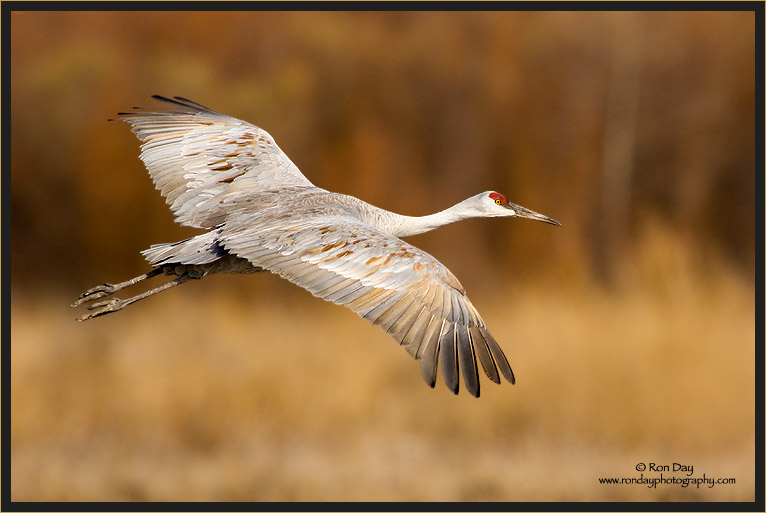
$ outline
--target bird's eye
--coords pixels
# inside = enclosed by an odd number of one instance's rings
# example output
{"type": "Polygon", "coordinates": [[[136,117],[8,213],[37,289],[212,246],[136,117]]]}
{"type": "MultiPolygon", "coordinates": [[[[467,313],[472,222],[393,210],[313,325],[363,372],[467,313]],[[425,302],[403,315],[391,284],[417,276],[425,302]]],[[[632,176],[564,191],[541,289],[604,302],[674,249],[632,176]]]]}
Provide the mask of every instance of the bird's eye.
{"type": "Polygon", "coordinates": [[[502,203],[502,200],[500,198],[496,198],[498,199],[495,199],[495,203],[499,205],[503,204],[502,203]]]}

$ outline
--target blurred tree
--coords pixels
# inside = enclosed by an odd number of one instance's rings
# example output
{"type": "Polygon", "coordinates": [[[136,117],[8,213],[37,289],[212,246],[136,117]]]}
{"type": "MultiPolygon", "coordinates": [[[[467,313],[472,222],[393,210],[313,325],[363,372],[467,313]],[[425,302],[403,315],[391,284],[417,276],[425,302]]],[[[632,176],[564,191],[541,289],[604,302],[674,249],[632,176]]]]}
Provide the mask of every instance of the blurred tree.
{"type": "Polygon", "coordinates": [[[635,253],[633,244],[646,218],[657,217],[675,229],[702,256],[719,252],[750,277],[754,266],[754,13],[748,12],[317,12],[307,13],[255,12],[16,12],[11,17],[11,108],[12,265],[14,285],[55,278],[64,286],[136,274],[145,266],[137,252],[152,243],[178,239],[195,233],[171,224],[172,217],[137,159],[137,142],[122,125],[105,120],[135,104],[147,105],[151,94],[182,95],[265,128],[316,185],[358,196],[382,207],[413,215],[435,212],[481,190],[497,189],[519,203],[559,219],[564,227],[554,231],[522,223],[502,225],[481,221],[452,226],[413,240],[448,264],[460,277],[473,272],[485,283],[497,278],[580,280],[600,275],[608,284],[618,262],[635,253]]]}

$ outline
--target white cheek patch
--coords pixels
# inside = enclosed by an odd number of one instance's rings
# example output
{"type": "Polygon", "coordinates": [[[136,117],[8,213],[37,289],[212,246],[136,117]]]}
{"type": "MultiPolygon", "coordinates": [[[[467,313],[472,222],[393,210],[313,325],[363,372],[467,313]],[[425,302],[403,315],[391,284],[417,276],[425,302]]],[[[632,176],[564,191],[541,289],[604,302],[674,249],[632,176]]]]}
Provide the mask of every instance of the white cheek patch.
{"type": "Polygon", "coordinates": [[[516,213],[513,209],[509,209],[510,213],[511,216],[515,216],[516,214],[516,213]]]}

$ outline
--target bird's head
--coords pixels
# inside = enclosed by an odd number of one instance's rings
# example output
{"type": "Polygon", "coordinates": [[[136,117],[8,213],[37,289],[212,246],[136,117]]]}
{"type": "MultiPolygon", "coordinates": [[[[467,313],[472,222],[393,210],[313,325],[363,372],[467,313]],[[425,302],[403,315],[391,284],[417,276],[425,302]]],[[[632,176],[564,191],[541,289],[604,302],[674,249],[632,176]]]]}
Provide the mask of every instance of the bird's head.
{"type": "Polygon", "coordinates": [[[494,191],[488,191],[475,196],[477,209],[481,211],[484,216],[493,217],[513,217],[526,218],[560,226],[560,223],[553,219],[511,202],[502,194],[494,191]]]}

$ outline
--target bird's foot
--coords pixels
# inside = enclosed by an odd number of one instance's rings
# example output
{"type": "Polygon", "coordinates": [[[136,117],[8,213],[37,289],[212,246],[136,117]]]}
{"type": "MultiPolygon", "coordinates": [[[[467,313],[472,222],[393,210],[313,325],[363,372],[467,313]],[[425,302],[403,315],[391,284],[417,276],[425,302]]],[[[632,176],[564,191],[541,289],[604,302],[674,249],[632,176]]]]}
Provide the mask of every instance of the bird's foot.
{"type": "MultiPolygon", "coordinates": [[[[77,307],[84,303],[96,300],[110,295],[116,292],[119,288],[111,283],[105,283],[94,287],[84,292],[79,296],[74,304],[72,304],[72,307],[77,307]]],[[[89,306],[89,310],[95,307],[95,305],[89,306]]]]}
{"type": "MultiPolygon", "coordinates": [[[[110,300],[94,303],[87,306],[87,309],[93,311],[84,315],[77,319],[78,323],[96,317],[121,310],[123,308],[132,302],[128,300],[122,300],[118,298],[114,298],[110,300]]],[[[95,297],[90,299],[96,299],[95,297]]]]}

